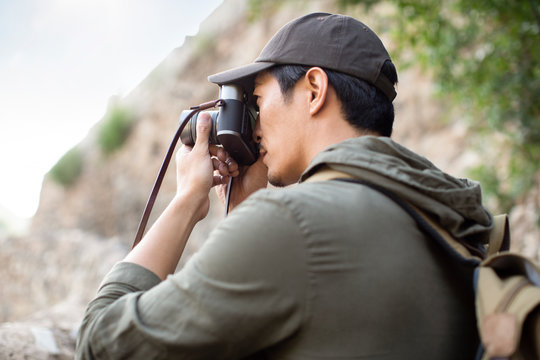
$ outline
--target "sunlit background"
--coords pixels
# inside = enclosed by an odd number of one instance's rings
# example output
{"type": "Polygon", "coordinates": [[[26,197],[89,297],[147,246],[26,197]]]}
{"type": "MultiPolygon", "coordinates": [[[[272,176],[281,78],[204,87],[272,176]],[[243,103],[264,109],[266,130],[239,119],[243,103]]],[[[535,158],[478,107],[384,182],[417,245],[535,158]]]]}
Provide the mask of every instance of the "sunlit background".
{"type": "MultiPolygon", "coordinates": [[[[0,283],[5,284],[0,292],[0,359],[4,353],[27,359],[43,359],[43,342],[52,345],[45,350],[55,358],[73,358],[76,332],[86,307],[108,270],[130,250],[139,220],[181,109],[214,98],[218,89],[201,77],[252,61],[275,31],[289,20],[313,11],[339,12],[359,18],[380,34],[397,66],[399,79],[394,140],[427,158],[449,174],[481,182],[485,206],[494,213],[509,213],[513,250],[540,261],[540,46],[540,2],[531,1],[513,2],[454,0],[270,0],[0,0],[0,221],[0,283]],[[44,175],[52,169],[44,184],[38,208],[44,175]]],[[[209,215],[195,227],[178,268],[198,250],[224,214],[214,195],[209,215]]],[[[149,222],[150,225],[177,190],[173,171],[169,170],[149,222]]]]}
{"type": "Polygon", "coordinates": [[[114,95],[126,95],[174,49],[182,44],[186,35],[194,35],[198,30],[199,23],[220,4],[222,0],[155,0],[24,0],[16,1],[0,0],[0,209],[5,209],[19,217],[31,217],[37,208],[43,176],[65,152],[83,139],[92,125],[100,119],[105,112],[109,98],[114,95]]]}

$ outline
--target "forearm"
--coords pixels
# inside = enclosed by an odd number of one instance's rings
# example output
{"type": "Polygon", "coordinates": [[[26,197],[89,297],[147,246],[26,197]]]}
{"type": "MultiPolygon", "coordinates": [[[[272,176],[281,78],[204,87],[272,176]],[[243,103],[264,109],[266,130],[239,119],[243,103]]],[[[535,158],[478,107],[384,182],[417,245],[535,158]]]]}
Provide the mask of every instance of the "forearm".
{"type": "Polygon", "coordinates": [[[183,252],[187,241],[195,225],[200,218],[199,210],[200,202],[194,200],[187,195],[177,195],[171,202],[140,242],[126,257],[124,261],[131,262],[143,266],[158,275],[161,279],[165,279],[167,275],[173,273],[183,252]]]}

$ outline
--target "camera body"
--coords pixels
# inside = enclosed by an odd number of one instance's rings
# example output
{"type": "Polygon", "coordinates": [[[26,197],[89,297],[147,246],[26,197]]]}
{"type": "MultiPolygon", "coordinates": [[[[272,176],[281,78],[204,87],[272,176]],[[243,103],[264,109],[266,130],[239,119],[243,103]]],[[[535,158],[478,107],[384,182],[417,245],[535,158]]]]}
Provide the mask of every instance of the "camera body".
{"type": "MultiPolygon", "coordinates": [[[[212,120],[212,127],[209,139],[210,144],[221,145],[230,155],[234,159],[241,165],[249,165],[255,162],[258,156],[258,145],[253,139],[253,131],[257,117],[257,111],[253,106],[248,104],[246,95],[241,87],[236,85],[220,85],[220,97],[223,101],[222,107],[215,111],[208,111],[212,120]]],[[[189,121],[181,133],[180,138],[183,144],[193,146],[196,140],[197,135],[196,130],[196,124],[199,113],[196,113],[189,121]]],[[[181,124],[191,112],[190,110],[185,110],[181,112],[180,120],[181,124]]]]}

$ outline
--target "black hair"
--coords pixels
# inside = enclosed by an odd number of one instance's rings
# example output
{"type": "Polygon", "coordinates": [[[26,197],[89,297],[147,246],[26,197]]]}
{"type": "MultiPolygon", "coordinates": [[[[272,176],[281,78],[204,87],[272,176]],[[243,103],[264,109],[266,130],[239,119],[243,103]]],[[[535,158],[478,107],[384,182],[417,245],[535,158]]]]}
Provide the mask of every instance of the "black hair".
{"type": "MultiPolygon", "coordinates": [[[[357,129],[364,130],[373,131],[382,136],[391,136],[394,117],[394,108],[392,103],[382,91],[365,81],[355,77],[339,72],[323,68],[327,75],[330,84],[335,90],[338,98],[341,104],[341,110],[346,120],[357,129]]],[[[275,65],[267,71],[277,79],[285,101],[289,101],[292,90],[295,85],[307,72],[312,66],[298,65],[275,65]]],[[[381,72],[394,86],[397,82],[397,72],[392,62],[388,60],[382,65],[381,72]]]]}

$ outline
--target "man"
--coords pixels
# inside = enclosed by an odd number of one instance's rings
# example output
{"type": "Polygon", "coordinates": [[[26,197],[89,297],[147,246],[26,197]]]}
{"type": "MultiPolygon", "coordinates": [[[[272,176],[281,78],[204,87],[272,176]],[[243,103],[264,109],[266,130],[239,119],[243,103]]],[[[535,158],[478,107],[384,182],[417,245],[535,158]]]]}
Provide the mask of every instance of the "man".
{"type": "Polygon", "coordinates": [[[428,214],[455,237],[471,244],[485,243],[491,227],[492,217],[481,205],[479,185],[444,174],[431,163],[390,140],[397,73],[382,43],[367,26],[347,16],[316,13],[289,22],[271,39],[255,63],[212,76],[211,82],[240,84],[255,96],[260,113],[254,135],[260,144],[260,157],[250,168],[239,168],[223,149],[208,145],[209,118],[201,115],[197,125],[198,138],[193,148],[182,147],[178,154],[178,192],[174,199],[136,248],[105,277],[96,299],[89,304],[79,336],[78,358],[177,359],[319,359],[472,359],[477,345],[472,288],[472,269],[448,256],[448,252],[420,231],[412,218],[393,201],[370,186],[320,177],[329,169],[382,187],[428,214]],[[193,226],[207,214],[209,207],[208,193],[213,186],[223,187],[229,176],[236,177],[231,202],[234,209],[180,272],[172,275],[193,226]],[[298,185],[280,189],[266,189],[266,179],[275,186],[298,185]]]}

